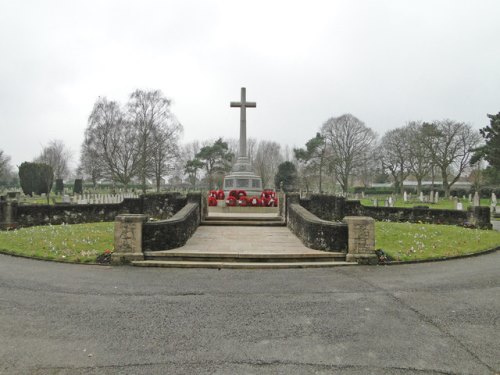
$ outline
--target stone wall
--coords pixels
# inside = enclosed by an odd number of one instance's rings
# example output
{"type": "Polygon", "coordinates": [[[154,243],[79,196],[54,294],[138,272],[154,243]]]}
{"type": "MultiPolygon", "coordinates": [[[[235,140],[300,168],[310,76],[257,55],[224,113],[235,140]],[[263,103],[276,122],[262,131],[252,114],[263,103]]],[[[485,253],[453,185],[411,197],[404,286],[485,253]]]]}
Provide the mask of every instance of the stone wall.
{"type": "Polygon", "coordinates": [[[307,209],[315,215],[324,220],[341,220],[346,216],[366,216],[371,217],[378,221],[403,222],[441,224],[467,226],[472,225],[478,228],[485,229],[491,229],[490,215],[490,211],[489,207],[470,207],[467,211],[435,209],[424,207],[403,208],[399,207],[378,207],[364,206],[357,200],[346,200],[345,198],[328,195],[313,194],[309,199],[300,199],[300,205],[307,209]]]}
{"type": "Polygon", "coordinates": [[[121,203],[113,204],[89,204],[85,205],[71,204],[41,205],[31,205],[19,204],[14,201],[8,202],[4,201],[0,201],[0,224],[6,222],[7,205],[11,205],[11,220],[17,228],[43,225],[74,224],[95,222],[114,221],[117,215],[126,213],[133,214],[144,214],[149,217],[164,219],[170,218],[186,204],[186,198],[177,193],[168,193],[166,194],[152,194],[144,195],[138,198],[126,198],[121,203]]]}
{"type": "Polygon", "coordinates": [[[347,252],[348,237],[347,224],[345,223],[322,220],[299,204],[299,196],[296,194],[287,194],[286,205],[287,225],[293,233],[299,237],[305,246],[314,249],[326,251],[336,251],[347,252]]]}
{"type": "Polygon", "coordinates": [[[188,203],[178,212],[171,218],[166,220],[146,222],[143,227],[143,240],[142,245],[143,251],[154,251],[167,250],[183,246],[196,230],[200,224],[201,218],[201,194],[190,194],[188,197],[188,203]]]}

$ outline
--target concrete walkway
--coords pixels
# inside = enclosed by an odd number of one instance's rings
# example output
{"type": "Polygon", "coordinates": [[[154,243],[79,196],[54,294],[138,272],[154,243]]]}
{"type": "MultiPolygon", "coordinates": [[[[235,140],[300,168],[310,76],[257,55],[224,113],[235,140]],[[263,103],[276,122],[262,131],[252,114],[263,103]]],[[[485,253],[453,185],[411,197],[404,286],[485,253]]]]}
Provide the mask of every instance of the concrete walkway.
{"type": "Polygon", "coordinates": [[[200,226],[194,234],[183,247],[172,250],[176,252],[199,253],[219,253],[250,254],[288,254],[292,255],[299,254],[323,254],[324,252],[307,248],[301,242],[287,227],[234,227],[200,226]]]}

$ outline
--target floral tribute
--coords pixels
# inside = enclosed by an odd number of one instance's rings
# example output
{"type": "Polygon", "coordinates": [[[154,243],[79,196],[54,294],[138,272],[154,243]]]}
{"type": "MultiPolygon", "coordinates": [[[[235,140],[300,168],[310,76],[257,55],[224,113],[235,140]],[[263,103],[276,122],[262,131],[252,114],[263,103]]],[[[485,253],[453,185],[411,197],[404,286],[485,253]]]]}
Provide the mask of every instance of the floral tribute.
{"type": "Polygon", "coordinates": [[[232,207],[238,206],[243,207],[278,207],[278,199],[275,192],[271,189],[267,189],[262,192],[260,196],[248,196],[246,190],[231,190],[226,198],[223,190],[217,190],[219,191],[212,190],[209,192],[208,201],[208,206],[217,206],[217,200],[225,200],[226,205],[232,207]]]}

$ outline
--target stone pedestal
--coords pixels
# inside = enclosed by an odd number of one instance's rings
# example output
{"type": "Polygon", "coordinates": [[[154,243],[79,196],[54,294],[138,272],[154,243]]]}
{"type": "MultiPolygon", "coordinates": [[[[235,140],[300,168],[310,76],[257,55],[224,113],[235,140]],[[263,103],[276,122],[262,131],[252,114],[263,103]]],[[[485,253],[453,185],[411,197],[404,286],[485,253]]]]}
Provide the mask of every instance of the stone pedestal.
{"type": "Polygon", "coordinates": [[[114,247],[114,252],[112,256],[112,263],[128,263],[137,260],[144,260],[144,256],[142,250],[142,228],[147,219],[146,215],[138,214],[124,214],[116,217],[115,220],[114,247]]]}
{"type": "Polygon", "coordinates": [[[229,175],[225,176],[223,189],[227,197],[231,190],[245,190],[249,196],[255,195],[259,196],[263,189],[261,177],[256,175],[250,162],[247,157],[239,157],[232,170],[229,175]]]}
{"type": "Polygon", "coordinates": [[[348,216],[343,219],[348,224],[348,253],[346,257],[346,261],[351,262],[357,262],[361,264],[378,264],[378,259],[375,253],[375,220],[369,217],[353,216],[348,216]]]}

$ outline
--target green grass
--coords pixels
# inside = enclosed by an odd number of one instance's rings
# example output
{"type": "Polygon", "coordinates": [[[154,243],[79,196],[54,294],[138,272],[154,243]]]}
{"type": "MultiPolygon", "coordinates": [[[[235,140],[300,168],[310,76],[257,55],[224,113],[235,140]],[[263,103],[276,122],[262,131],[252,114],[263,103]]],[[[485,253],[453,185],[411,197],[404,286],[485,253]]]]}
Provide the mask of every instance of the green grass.
{"type": "Polygon", "coordinates": [[[26,228],[10,231],[0,231],[0,250],[8,253],[42,259],[78,263],[95,263],[97,256],[101,254],[106,250],[113,250],[113,239],[114,223],[92,223],[90,224],[66,225],[54,225],[26,228]]]}
{"type": "Polygon", "coordinates": [[[500,245],[500,232],[492,230],[483,230],[462,228],[457,226],[441,225],[400,223],[376,222],[376,248],[380,248],[387,254],[395,260],[402,261],[433,259],[470,254],[494,248],[500,245]]]}
{"type": "MultiPolygon", "coordinates": [[[[380,248],[394,260],[405,261],[430,259],[469,254],[478,252],[500,246],[500,232],[462,228],[458,226],[400,223],[376,222],[376,248],[380,248]]],[[[93,223],[91,224],[43,226],[0,232],[0,250],[8,253],[43,259],[77,263],[96,263],[96,257],[107,250],[113,250],[113,239],[114,223],[93,223]]]]}

